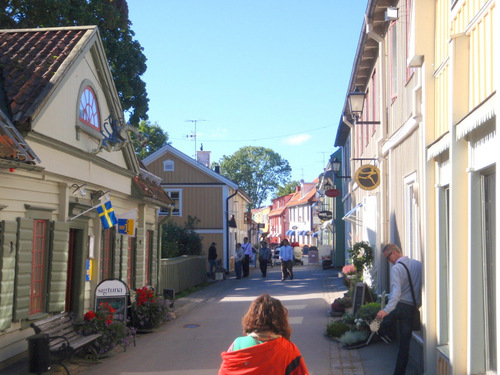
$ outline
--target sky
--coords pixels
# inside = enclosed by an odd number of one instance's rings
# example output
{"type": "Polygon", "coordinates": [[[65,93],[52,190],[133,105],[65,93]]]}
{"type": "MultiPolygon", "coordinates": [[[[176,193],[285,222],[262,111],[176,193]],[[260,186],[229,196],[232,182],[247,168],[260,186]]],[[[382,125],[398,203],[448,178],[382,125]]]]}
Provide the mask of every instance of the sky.
{"type": "Polygon", "coordinates": [[[224,155],[230,156],[242,147],[253,146],[269,148],[288,161],[292,169],[291,180],[311,182],[322,173],[330,155],[336,150],[334,145],[367,4],[365,0],[128,0],[131,27],[147,58],[147,72],[141,77],[145,82],[149,100],[149,122],[156,123],[167,132],[172,146],[193,158],[196,150],[210,151],[211,162],[219,161],[224,155]]]}

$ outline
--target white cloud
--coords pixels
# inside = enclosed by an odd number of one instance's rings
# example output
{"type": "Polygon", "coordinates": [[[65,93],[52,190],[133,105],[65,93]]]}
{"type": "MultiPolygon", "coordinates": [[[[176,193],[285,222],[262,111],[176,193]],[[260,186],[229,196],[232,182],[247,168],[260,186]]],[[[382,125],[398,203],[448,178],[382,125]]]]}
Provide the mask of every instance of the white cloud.
{"type": "Polygon", "coordinates": [[[289,138],[284,139],[283,143],[287,144],[288,145],[295,146],[303,144],[311,138],[311,135],[307,134],[300,134],[302,135],[298,135],[287,137],[289,138]]]}

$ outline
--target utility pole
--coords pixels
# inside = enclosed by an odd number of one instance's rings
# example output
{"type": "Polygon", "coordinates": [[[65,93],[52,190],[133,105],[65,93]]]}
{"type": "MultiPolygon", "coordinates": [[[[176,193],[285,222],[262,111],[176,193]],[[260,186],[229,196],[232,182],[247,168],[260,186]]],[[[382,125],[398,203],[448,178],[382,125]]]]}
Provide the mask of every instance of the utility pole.
{"type": "Polygon", "coordinates": [[[197,160],[197,141],[196,143],[197,135],[197,122],[205,121],[207,120],[201,119],[198,119],[194,120],[187,120],[184,122],[190,122],[194,123],[195,128],[194,132],[195,133],[191,136],[194,137],[194,141],[195,143],[194,147],[195,151],[194,155],[194,159],[197,160]]]}

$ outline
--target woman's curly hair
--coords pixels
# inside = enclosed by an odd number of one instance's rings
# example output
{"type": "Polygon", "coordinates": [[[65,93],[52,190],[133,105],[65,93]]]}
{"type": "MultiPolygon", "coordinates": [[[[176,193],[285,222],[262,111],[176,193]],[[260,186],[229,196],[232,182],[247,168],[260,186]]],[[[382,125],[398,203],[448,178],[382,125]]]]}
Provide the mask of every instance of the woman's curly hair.
{"type": "Polygon", "coordinates": [[[288,311],[278,299],[274,298],[267,294],[263,294],[254,300],[250,306],[247,312],[242,318],[243,334],[247,334],[253,332],[264,332],[269,331],[280,335],[289,340],[292,332],[288,322],[288,311]]]}

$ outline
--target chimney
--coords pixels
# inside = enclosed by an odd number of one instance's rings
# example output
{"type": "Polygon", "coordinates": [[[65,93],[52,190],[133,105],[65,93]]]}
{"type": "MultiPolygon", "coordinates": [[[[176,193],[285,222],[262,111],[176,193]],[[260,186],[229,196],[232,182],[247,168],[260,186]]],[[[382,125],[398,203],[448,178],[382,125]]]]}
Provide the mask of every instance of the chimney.
{"type": "Polygon", "coordinates": [[[214,165],[214,171],[219,174],[220,174],[220,166],[216,165],[215,167],[214,165]]]}

